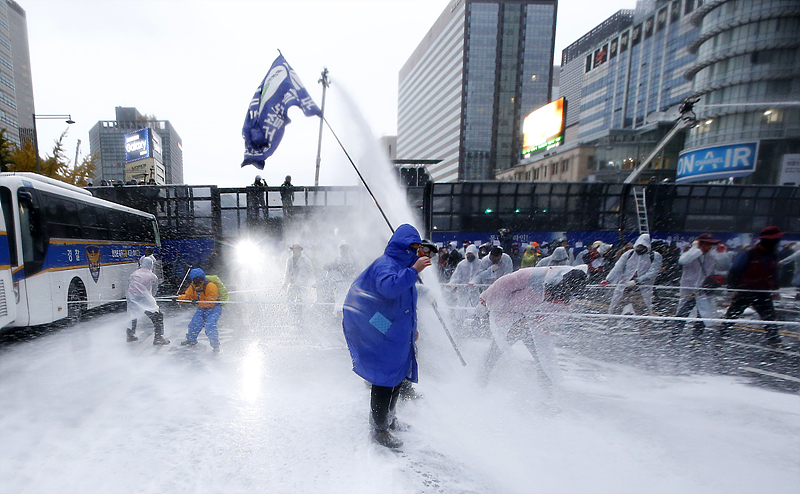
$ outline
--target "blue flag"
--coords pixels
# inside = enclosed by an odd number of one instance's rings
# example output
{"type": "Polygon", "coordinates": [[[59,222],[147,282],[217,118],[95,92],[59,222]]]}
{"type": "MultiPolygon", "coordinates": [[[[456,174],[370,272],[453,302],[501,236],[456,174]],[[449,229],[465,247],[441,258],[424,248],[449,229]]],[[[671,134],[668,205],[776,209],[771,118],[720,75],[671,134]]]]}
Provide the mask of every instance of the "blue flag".
{"type": "Polygon", "coordinates": [[[251,164],[260,169],[264,169],[265,159],[274,153],[283,136],[286,125],[291,122],[287,115],[288,107],[299,106],[306,116],[322,116],[322,112],[312,99],[296,74],[280,54],[273,63],[269,71],[257,89],[250,103],[242,131],[245,147],[244,160],[241,167],[251,164]]]}

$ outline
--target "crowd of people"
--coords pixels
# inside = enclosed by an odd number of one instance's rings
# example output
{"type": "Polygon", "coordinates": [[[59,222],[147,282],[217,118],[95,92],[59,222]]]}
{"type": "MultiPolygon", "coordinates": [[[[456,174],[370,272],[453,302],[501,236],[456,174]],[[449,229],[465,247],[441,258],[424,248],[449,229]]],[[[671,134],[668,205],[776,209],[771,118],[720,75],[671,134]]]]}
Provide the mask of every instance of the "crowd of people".
{"type": "MultiPolygon", "coordinates": [[[[348,244],[342,241],[337,258],[323,266],[324,276],[318,280],[301,244],[291,245],[283,283],[286,300],[301,321],[305,305],[311,303],[309,291],[316,287],[317,304],[328,305],[335,301],[342,305],[342,327],[352,360],[353,371],[371,385],[369,414],[372,440],[387,448],[399,448],[403,442],[393,434],[406,427],[394,417],[399,395],[418,379],[416,354],[418,294],[426,292],[418,275],[429,266],[438,270],[453,317],[463,337],[482,327],[491,342],[478,378],[484,386],[500,356],[519,340],[530,352],[542,383],[549,387],[560,376],[549,334],[571,312],[575,299],[586,298],[587,288],[598,290],[609,286],[608,314],[618,317],[626,306],[645,321],[636,324],[644,332],[654,322],[646,316],[677,316],[667,322],[673,336],[681,336],[688,315],[697,310],[691,337],[695,342],[703,336],[706,326],[717,326],[715,344],[723,344],[733,323],[750,306],[767,322],[777,319],[773,301],[782,278],[793,279],[780,271],[800,259],[800,250],[777,249],[783,234],[776,226],[764,228],[754,244],[733,252],[707,232],[682,249],[642,234],[632,243],[614,246],[598,240],[577,252],[565,238],[540,245],[534,241],[521,248],[507,229],[500,232],[498,245],[463,242],[461,248],[451,244],[439,248],[421,237],[412,225],[402,225],[394,232],[383,254],[360,273],[348,244]],[[733,294],[721,325],[707,321],[717,318],[718,289],[726,286],[733,294]],[[669,291],[678,295],[674,310],[661,302],[669,291]]],[[[228,296],[222,280],[196,267],[189,271],[190,283],[177,300],[197,304],[182,346],[196,346],[199,333],[204,330],[215,353],[220,347],[217,324],[228,296]]],[[[159,281],[153,270],[155,260],[149,252],[140,261],[140,268],[131,275],[128,288],[128,312],[132,322],[127,331],[128,341],[136,341],[136,319],[146,316],[154,323],[154,345],[167,345],[171,342],[164,337],[163,318],[154,297],[159,281]]],[[[776,324],[765,325],[765,344],[776,349],[783,344],[776,324]]]]}
{"type": "MultiPolygon", "coordinates": [[[[477,246],[465,239],[460,249],[452,241],[441,249],[436,265],[450,303],[454,308],[454,320],[468,335],[486,326],[487,315],[479,303],[480,294],[503,276],[529,267],[586,266],[588,284],[598,288],[607,287],[612,293],[598,298],[608,303],[608,314],[619,315],[628,307],[637,316],[659,316],[687,318],[696,311],[698,319],[717,319],[717,305],[724,301],[722,288],[734,294],[723,319],[737,319],[748,306],[753,308],[763,320],[774,320],[776,316],[773,301],[780,286],[800,286],[800,270],[794,270],[794,264],[800,261],[800,252],[792,242],[778,249],[778,244],[783,234],[776,226],[763,229],[753,245],[732,249],[708,233],[701,234],[690,244],[679,247],[676,241],[652,240],[649,234],[641,234],[635,242],[614,245],[598,240],[580,249],[562,238],[551,242],[531,242],[521,247],[507,229],[500,230],[497,241],[477,246]]],[[[782,346],[776,325],[765,328],[766,344],[772,347],[782,346]]],[[[707,324],[700,320],[695,320],[690,338],[692,342],[699,343],[707,324]]],[[[718,324],[716,344],[722,344],[732,323],[718,324]]],[[[684,323],[672,321],[668,324],[676,337],[682,334],[684,323]]],[[[654,328],[654,322],[645,319],[637,325],[643,332],[654,328]]]]}

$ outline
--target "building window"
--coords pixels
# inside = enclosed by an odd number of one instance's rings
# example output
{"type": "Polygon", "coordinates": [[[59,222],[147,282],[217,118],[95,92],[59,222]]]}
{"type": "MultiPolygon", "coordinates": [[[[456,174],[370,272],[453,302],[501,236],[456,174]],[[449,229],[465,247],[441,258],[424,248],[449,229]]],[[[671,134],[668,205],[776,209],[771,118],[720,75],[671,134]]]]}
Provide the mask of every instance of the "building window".
{"type": "Polygon", "coordinates": [[[551,166],[551,176],[556,175],[558,172],[558,163],[553,163],[551,166]]]}
{"type": "Polygon", "coordinates": [[[763,113],[761,122],[764,124],[782,123],[782,112],[778,110],[768,110],[763,113]]]}
{"type": "Polygon", "coordinates": [[[565,159],[567,160],[562,161],[561,166],[561,172],[564,173],[568,171],[569,167],[569,159],[565,159]]]}

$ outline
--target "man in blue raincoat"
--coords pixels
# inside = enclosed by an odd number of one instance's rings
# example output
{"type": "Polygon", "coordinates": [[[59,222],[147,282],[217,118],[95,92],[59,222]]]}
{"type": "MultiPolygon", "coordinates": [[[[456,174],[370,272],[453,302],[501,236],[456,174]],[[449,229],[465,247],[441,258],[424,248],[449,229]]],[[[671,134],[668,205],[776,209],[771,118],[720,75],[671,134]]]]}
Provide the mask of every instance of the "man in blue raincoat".
{"type": "Polygon", "coordinates": [[[417,336],[416,321],[417,292],[415,285],[422,270],[431,265],[430,258],[420,254],[422,250],[420,235],[413,226],[404,223],[393,234],[383,254],[358,276],[350,288],[344,303],[343,318],[344,333],[352,359],[354,372],[372,384],[371,391],[371,413],[372,437],[377,443],[390,448],[400,447],[402,442],[390,434],[389,429],[397,429],[398,425],[393,416],[402,381],[406,379],[417,383],[417,366],[414,345],[417,336]]]}

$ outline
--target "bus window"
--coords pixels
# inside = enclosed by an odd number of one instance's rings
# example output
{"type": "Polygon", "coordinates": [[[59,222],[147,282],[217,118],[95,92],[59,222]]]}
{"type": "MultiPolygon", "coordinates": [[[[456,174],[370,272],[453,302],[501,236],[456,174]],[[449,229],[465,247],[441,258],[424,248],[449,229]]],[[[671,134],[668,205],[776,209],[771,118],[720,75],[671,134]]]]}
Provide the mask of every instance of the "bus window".
{"type": "Polygon", "coordinates": [[[2,211],[5,222],[10,259],[11,266],[14,267],[18,265],[18,258],[16,240],[16,229],[13,216],[14,209],[13,204],[11,191],[5,187],[0,187],[0,203],[2,206],[2,211]]]}
{"type": "Polygon", "coordinates": [[[22,255],[25,268],[25,272],[26,278],[41,271],[47,250],[48,242],[45,229],[35,204],[35,197],[31,191],[20,189],[18,193],[20,226],[20,234],[22,242],[22,255]]]}
{"type": "Polygon", "coordinates": [[[106,215],[105,209],[91,204],[79,204],[79,216],[84,238],[99,240],[104,240],[108,239],[108,235],[106,215]]]}
{"type": "Polygon", "coordinates": [[[161,248],[160,234],[159,233],[158,226],[157,222],[153,219],[154,220],[147,220],[152,224],[152,228],[154,232],[154,235],[156,247],[161,248]]]}
{"type": "Polygon", "coordinates": [[[78,220],[77,207],[77,202],[62,198],[49,194],[41,194],[39,199],[42,199],[41,209],[43,209],[48,220],[48,231],[51,238],[78,239],[82,238],[80,224],[78,220]]]}

